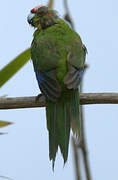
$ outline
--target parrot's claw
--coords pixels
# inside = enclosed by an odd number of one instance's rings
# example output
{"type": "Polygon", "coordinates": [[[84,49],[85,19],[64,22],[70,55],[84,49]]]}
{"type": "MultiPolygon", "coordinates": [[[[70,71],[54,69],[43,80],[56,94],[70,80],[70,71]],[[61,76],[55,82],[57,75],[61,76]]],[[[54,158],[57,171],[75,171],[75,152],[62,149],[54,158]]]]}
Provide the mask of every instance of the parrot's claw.
{"type": "Polygon", "coordinates": [[[35,101],[38,102],[39,100],[43,95],[44,94],[38,94],[36,97],[35,101]]]}

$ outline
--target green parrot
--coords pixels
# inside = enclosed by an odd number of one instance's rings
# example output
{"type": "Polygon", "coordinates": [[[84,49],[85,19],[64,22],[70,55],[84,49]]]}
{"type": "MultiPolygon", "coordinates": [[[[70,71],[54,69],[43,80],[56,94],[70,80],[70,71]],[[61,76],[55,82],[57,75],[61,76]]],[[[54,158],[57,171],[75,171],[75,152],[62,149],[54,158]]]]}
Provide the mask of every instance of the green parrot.
{"type": "Polygon", "coordinates": [[[36,29],[34,33],[34,38],[31,45],[31,58],[33,62],[34,69],[40,90],[45,97],[46,101],[46,109],[47,127],[49,134],[49,157],[52,163],[54,169],[54,164],[58,147],[60,148],[64,161],[64,165],[67,160],[68,156],[68,151],[70,131],[71,128],[76,137],[80,137],[80,126],[81,126],[79,118],[79,91],[78,87],[80,83],[83,73],[86,54],[87,51],[85,46],[84,46],[80,37],[64,20],[59,17],[57,11],[51,9],[45,6],[38,6],[32,9],[28,17],[28,23],[36,29]]]}

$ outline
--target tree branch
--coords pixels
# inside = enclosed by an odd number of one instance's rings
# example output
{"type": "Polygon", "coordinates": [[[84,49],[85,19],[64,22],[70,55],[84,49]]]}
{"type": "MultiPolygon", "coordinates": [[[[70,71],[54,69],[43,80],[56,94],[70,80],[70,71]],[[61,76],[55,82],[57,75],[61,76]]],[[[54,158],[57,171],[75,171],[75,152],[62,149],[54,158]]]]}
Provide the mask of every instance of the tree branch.
{"type": "Polygon", "coordinates": [[[49,0],[48,6],[49,8],[53,8],[54,0],[49,0]]]}
{"type": "Polygon", "coordinates": [[[71,17],[69,11],[67,0],[64,0],[64,5],[66,12],[66,13],[64,17],[65,20],[70,23],[71,26],[74,30],[74,25],[71,17]]]}
{"type": "Polygon", "coordinates": [[[80,166],[79,159],[77,146],[75,140],[74,136],[73,138],[72,136],[73,151],[74,155],[74,163],[75,167],[74,170],[75,168],[76,180],[81,180],[81,175],[80,166]]]}
{"type": "MultiPolygon", "coordinates": [[[[26,108],[43,107],[47,104],[45,104],[45,99],[43,95],[38,99],[40,100],[36,101],[36,96],[30,97],[24,97],[8,98],[0,98],[0,109],[13,109],[26,108]]],[[[118,104],[118,93],[81,93],[80,96],[80,103],[81,105],[94,104],[118,104]]]]}
{"type": "MultiPolygon", "coordinates": [[[[92,179],[91,174],[89,161],[87,149],[86,137],[85,134],[86,136],[85,131],[85,126],[84,122],[85,124],[84,111],[84,107],[81,105],[79,106],[80,110],[79,117],[81,121],[81,127],[80,131],[81,133],[79,142],[78,146],[82,153],[83,157],[83,161],[85,169],[86,180],[90,180],[92,179]]],[[[83,91],[83,81],[84,77],[83,75],[82,80],[80,86],[80,93],[84,92],[83,91]]],[[[84,75],[88,67],[88,65],[85,65],[84,70],[84,75]]],[[[79,151],[78,152],[79,154],[79,151]]]]}
{"type": "Polygon", "coordinates": [[[84,121],[85,123],[84,118],[84,110],[82,105],[81,108],[81,136],[78,147],[81,149],[83,156],[83,160],[86,174],[86,178],[87,180],[91,180],[92,179],[91,176],[90,168],[88,156],[87,149],[87,145],[85,135],[85,128],[84,121]]]}

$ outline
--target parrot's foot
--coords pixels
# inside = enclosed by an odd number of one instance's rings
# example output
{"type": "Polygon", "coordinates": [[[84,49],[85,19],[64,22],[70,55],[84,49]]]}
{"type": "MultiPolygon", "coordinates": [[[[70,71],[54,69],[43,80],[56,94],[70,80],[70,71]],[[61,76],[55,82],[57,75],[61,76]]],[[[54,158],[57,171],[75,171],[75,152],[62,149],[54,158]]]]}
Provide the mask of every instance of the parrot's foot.
{"type": "Polygon", "coordinates": [[[43,95],[44,94],[39,94],[38,96],[37,94],[35,101],[38,102],[39,100],[43,95]]]}

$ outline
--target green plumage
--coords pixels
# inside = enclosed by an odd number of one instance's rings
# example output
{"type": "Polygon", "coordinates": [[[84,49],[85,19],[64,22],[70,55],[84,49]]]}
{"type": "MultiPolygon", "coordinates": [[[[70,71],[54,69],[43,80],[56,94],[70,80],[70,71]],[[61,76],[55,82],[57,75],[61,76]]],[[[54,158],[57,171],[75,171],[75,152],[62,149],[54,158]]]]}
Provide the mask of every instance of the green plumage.
{"type": "Polygon", "coordinates": [[[50,155],[49,153],[50,159],[51,160],[53,160],[53,165],[54,167],[55,156],[56,158],[56,153],[58,149],[58,145],[59,146],[64,159],[64,164],[67,160],[68,154],[68,149],[70,132],[70,128],[72,125],[73,129],[73,132],[76,133],[77,136],[79,136],[80,130],[80,122],[78,118],[79,116],[79,105],[78,90],[71,91],[71,89],[69,93],[68,91],[66,94],[67,95],[61,94],[61,98],[59,98],[58,102],[54,103],[53,103],[49,101],[48,100],[46,108],[47,122],[47,126],[49,133],[49,147],[50,155]]]}
{"type": "MultiPolygon", "coordinates": [[[[68,26],[64,21],[64,20],[59,19],[58,21],[57,19],[58,24],[56,24],[44,30],[37,29],[34,34],[34,39],[32,43],[31,49],[31,53],[34,66],[34,69],[38,69],[37,68],[42,71],[47,71],[53,68],[58,68],[60,67],[64,71],[64,75],[63,76],[65,75],[67,71],[67,67],[65,62],[67,62],[67,60],[73,65],[78,68],[83,68],[85,57],[85,52],[82,45],[82,42],[79,35],[68,26]],[[71,58],[67,59],[67,58],[70,53],[71,58]],[[79,52],[78,50],[79,48],[79,52]],[[64,65],[65,63],[65,67],[64,65]]],[[[59,74],[59,78],[60,78],[60,69],[59,70],[59,71],[57,70],[59,74]]]]}
{"type": "MultiPolygon", "coordinates": [[[[53,163],[53,168],[54,165],[56,154],[59,146],[64,159],[64,164],[67,160],[68,154],[68,150],[70,131],[70,126],[77,137],[80,133],[79,107],[79,96],[78,87],[77,87],[80,82],[80,70],[83,71],[85,58],[86,54],[86,49],[81,40],[80,36],[67,25],[64,20],[61,19],[56,16],[56,12],[51,16],[49,16],[50,10],[51,9],[47,9],[46,13],[43,14],[39,19],[38,24],[37,21],[39,13],[41,8],[39,8],[30,24],[38,28],[37,29],[34,34],[34,38],[31,47],[31,56],[33,63],[35,72],[40,72],[44,79],[41,79],[37,74],[37,78],[39,85],[40,89],[46,98],[46,110],[47,124],[47,128],[49,132],[49,156],[53,163]],[[48,10],[49,15],[46,14],[48,10]]],[[[42,7],[45,9],[46,7],[42,7]]]]}

